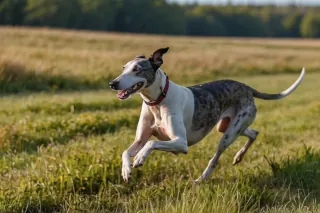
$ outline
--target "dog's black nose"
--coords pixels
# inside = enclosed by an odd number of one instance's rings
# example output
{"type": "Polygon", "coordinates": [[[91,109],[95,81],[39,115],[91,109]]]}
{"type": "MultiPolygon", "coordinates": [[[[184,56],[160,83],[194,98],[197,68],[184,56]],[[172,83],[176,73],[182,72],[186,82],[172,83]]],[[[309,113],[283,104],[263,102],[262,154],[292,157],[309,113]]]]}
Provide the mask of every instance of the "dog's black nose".
{"type": "Polygon", "coordinates": [[[111,81],[109,84],[110,88],[114,90],[117,90],[119,83],[119,81],[111,81]]]}

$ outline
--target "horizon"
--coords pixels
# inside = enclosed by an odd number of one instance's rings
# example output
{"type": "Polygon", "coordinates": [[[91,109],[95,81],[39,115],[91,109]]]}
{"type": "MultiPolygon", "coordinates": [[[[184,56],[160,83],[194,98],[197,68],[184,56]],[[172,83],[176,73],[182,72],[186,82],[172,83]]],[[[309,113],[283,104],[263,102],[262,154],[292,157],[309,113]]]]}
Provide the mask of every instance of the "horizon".
{"type": "Polygon", "coordinates": [[[193,3],[204,4],[216,4],[218,5],[231,3],[235,5],[244,5],[248,4],[253,5],[264,5],[268,4],[281,5],[288,5],[292,4],[301,5],[320,5],[320,1],[318,0],[271,0],[169,0],[169,2],[176,2],[182,4],[189,4],[193,3]]]}

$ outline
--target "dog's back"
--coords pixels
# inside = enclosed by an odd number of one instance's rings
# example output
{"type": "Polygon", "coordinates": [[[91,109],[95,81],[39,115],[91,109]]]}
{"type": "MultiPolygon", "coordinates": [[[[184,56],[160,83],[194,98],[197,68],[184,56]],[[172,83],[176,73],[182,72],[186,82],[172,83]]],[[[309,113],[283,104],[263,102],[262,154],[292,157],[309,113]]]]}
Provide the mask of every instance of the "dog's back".
{"type": "Polygon", "coordinates": [[[195,97],[202,93],[202,96],[206,96],[210,94],[206,99],[207,100],[213,98],[215,102],[218,102],[220,110],[223,110],[229,106],[235,104],[237,104],[237,101],[242,97],[247,97],[248,95],[252,95],[251,88],[248,86],[242,83],[232,80],[217,80],[219,81],[214,81],[202,84],[192,86],[188,87],[194,94],[197,93],[195,97]]]}

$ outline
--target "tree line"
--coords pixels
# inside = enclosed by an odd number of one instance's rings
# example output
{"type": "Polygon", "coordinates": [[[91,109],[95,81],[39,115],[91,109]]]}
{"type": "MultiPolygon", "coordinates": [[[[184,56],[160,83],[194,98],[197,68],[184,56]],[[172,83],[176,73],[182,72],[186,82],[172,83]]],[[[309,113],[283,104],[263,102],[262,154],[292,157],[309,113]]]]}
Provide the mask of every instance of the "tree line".
{"type": "Polygon", "coordinates": [[[227,5],[206,5],[190,4],[180,5],[176,3],[171,3],[165,0],[0,0],[0,25],[13,25],[44,26],[64,28],[98,30],[125,32],[165,34],[201,36],[239,36],[262,37],[320,37],[320,7],[307,7],[292,5],[284,6],[264,5],[266,6],[246,5],[241,6],[229,4],[227,5]]]}

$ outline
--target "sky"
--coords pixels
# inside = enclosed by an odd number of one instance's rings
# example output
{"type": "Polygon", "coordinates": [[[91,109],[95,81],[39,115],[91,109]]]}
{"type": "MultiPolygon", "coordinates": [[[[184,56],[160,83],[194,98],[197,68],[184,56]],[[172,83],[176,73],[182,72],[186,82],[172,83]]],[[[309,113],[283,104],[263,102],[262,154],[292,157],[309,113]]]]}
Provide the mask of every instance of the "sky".
{"type": "MultiPolygon", "coordinates": [[[[293,3],[304,5],[320,5],[320,0],[231,0],[234,5],[235,4],[246,4],[250,3],[251,4],[265,4],[269,3],[278,4],[287,4],[295,2],[293,3]]],[[[229,2],[230,0],[169,0],[172,2],[187,3],[191,3],[195,2],[200,3],[219,4],[223,4],[229,2]]]]}

